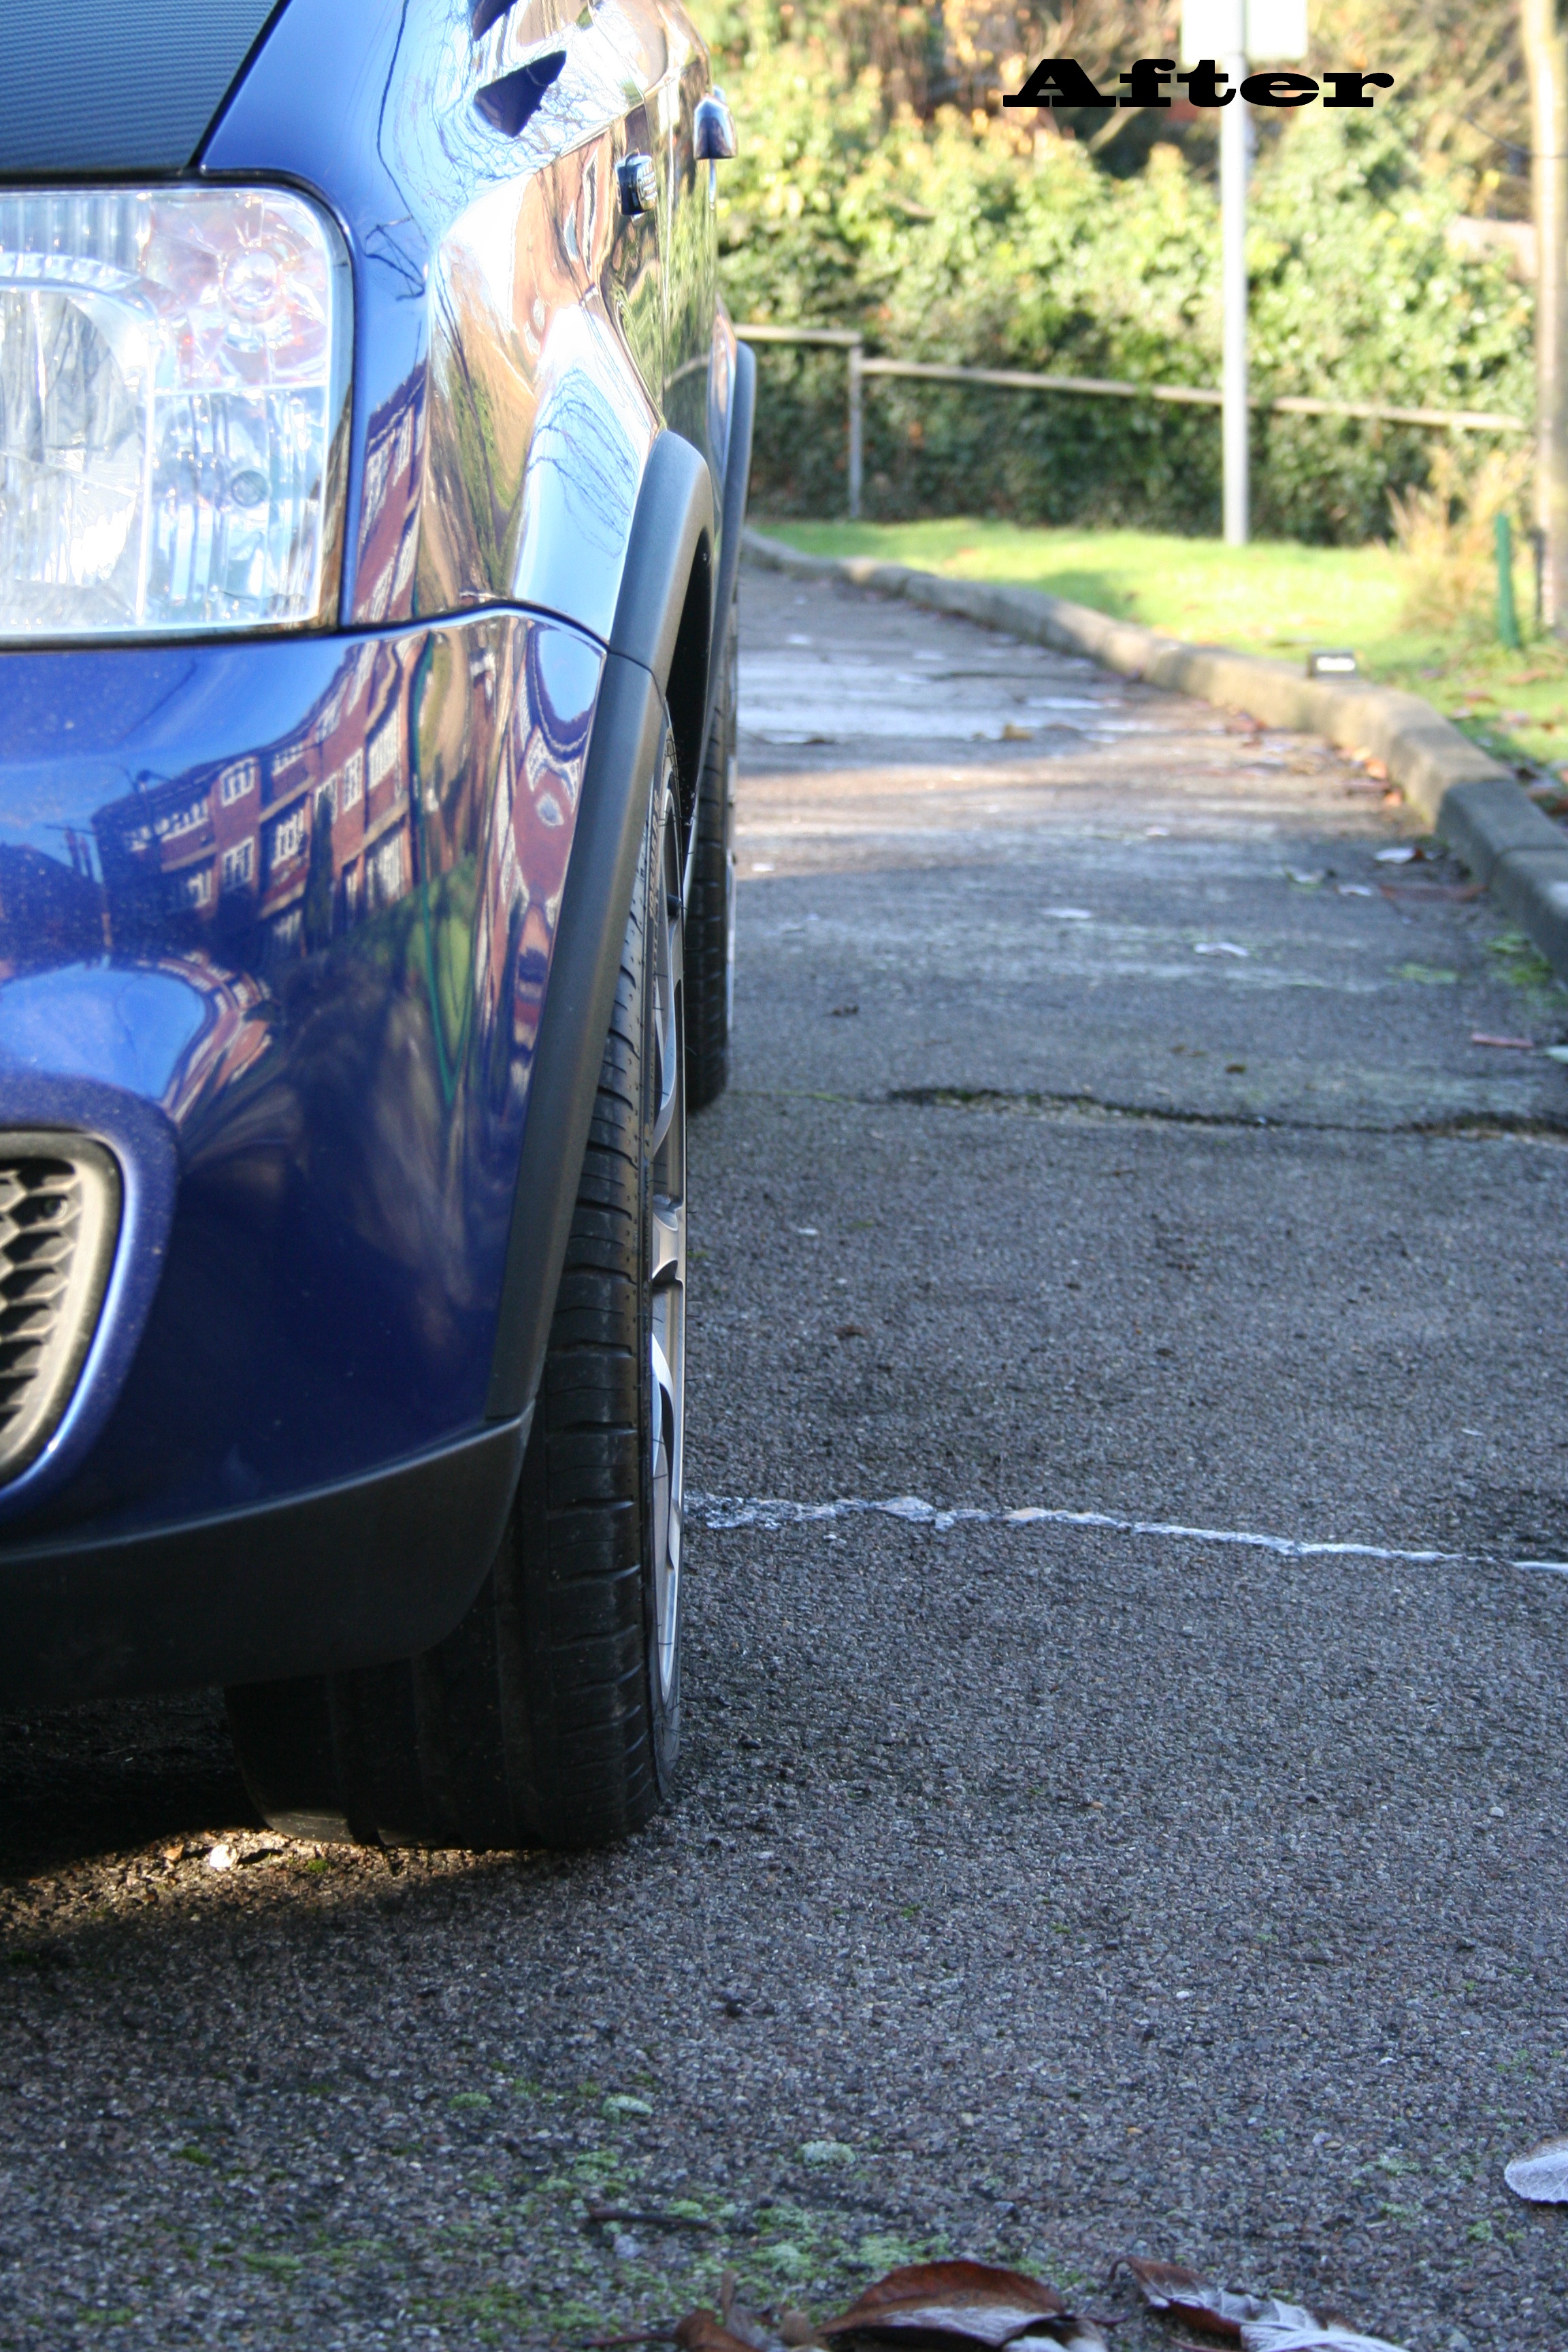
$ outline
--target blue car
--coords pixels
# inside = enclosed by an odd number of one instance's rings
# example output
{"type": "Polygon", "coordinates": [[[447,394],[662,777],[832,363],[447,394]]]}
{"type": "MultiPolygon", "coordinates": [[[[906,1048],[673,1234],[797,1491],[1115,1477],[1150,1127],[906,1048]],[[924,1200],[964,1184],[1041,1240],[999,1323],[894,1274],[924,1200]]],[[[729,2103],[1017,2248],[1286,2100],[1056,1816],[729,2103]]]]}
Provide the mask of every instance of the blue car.
{"type": "Polygon", "coordinates": [[[735,135],[700,37],[676,0],[80,0],[68,26],[39,0],[0,0],[0,1700],[16,1706],[221,1684],[247,1787],[268,1822],[310,1838],[478,1847],[577,1846],[625,1833],[666,1795],[679,1737],[687,1116],[726,1083],[732,962],[735,594],[755,379],[716,292],[714,199],[735,135]]]}

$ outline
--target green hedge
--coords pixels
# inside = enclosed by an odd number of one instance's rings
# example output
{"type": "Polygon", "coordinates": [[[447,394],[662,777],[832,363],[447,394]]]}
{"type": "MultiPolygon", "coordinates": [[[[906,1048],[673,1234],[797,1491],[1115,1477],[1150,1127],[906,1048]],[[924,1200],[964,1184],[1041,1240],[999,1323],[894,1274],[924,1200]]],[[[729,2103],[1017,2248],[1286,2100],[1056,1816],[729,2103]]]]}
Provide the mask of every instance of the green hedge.
{"type": "MultiPolygon", "coordinates": [[[[754,28],[737,47],[729,88],[742,127],[742,157],[727,170],[721,219],[726,293],[737,319],[860,327],[872,352],[1152,382],[1218,383],[1220,336],[1217,198],[1173,147],[1158,147],[1136,178],[1108,178],[1079,146],[1043,137],[1031,155],[961,120],[883,121],[874,83],[835,88],[826,54],[807,42],[772,43],[754,28]]],[[[1444,242],[1455,199],[1412,162],[1394,114],[1309,111],[1291,119],[1255,174],[1249,252],[1253,390],[1263,396],[1288,393],[1530,415],[1531,303],[1500,257],[1454,256],[1444,242]]],[[[1212,531],[1220,509],[1218,411],[1161,404],[871,382],[866,394],[866,512],[889,519],[955,511],[1212,531]]],[[[1425,480],[1433,436],[1421,429],[1259,415],[1254,427],[1256,527],[1312,541],[1355,541],[1387,531],[1387,492],[1425,480]]],[[[846,455],[843,354],[763,347],[754,499],[761,510],[823,515],[844,510],[846,455]]]]}

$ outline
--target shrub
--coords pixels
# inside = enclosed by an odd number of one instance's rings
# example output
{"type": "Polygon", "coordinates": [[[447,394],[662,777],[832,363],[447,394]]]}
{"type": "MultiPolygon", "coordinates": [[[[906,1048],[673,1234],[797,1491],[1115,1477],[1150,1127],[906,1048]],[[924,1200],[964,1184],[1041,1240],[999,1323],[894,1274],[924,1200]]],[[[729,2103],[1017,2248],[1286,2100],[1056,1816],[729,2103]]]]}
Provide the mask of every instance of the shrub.
{"type": "MultiPolygon", "coordinates": [[[[843,84],[822,38],[777,40],[760,16],[737,37],[728,87],[742,127],[742,154],[725,180],[721,222],[726,293],[737,319],[860,327],[870,351],[1158,383],[1217,383],[1220,346],[1218,203],[1212,186],[1174,146],[1157,147],[1136,176],[1108,178],[1079,144],[980,116],[889,114],[876,73],[843,84]]],[[[1444,239],[1457,200],[1414,160],[1393,114],[1309,110],[1289,121],[1256,173],[1249,245],[1253,391],[1530,414],[1531,304],[1500,255],[1454,255],[1444,239]]],[[[889,519],[963,510],[1057,522],[1098,520],[1197,530],[1217,526],[1220,480],[1218,412],[1142,401],[954,389],[891,380],[867,386],[866,510],[889,519]]],[[[1387,529],[1388,499],[1426,486],[1435,453],[1430,429],[1258,414],[1252,427],[1257,528],[1311,541],[1360,541],[1387,529]]],[[[824,515],[844,508],[846,449],[843,355],[777,347],[763,350],[755,495],[760,509],[824,515]]]]}
{"type": "Polygon", "coordinates": [[[1490,623],[1497,589],[1495,529],[1498,513],[1513,509],[1529,473],[1529,453],[1522,451],[1489,451],[1467,469],[1452,446],[1443,446],[1435,453],[1426,487],[1389,494],[1396,542],[1405,560],[1407,587],[1404,620],[1413,627],[1430,625],[1447,630],[1468,624],[1478,627],[1490,623]]]}

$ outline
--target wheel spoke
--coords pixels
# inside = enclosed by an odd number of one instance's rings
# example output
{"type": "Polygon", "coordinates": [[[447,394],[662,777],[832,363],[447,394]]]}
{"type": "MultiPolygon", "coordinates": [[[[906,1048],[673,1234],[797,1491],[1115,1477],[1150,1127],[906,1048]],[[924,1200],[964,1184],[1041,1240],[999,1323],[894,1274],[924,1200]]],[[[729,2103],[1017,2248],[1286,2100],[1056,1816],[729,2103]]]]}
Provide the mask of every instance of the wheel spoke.
{"type": "Polygon", "coordinates": [[[649,1407],[648,1446],[657,1677],[666,1699],[674,1688],[679,1644],[683,1474],[685,1300],[687,1246],[685,1127],[684,939],[679,890],[679,836],[673,794],[666,793],[658,838],[658,877],[653,898],[653,1001],[650,1010],[651,1078],[650,1191],[647,1255],[649,1287],[649,1407]]]}
{"type": "Polygon", "coordinates": [[[660,971],[658,999],[654,1009],[654,1098],[659,1108],[654,1112],[654,1150],[658,1150],[669,1133],[682,1071],[683,1039],[682,1034],[682,990],[674,976],[679,970],[680,933],[665,922],[660,945],[668,960],[675,960],[675,970],[668,977],[660,971]]]}
{"type": "Polygon", "coordinates": [[[684,1203],[675,1203],[656,1195],[652,1210],[651,1281],[656,1291],[672,1283],[683,1285],[685,1276],[685,1224],[684,1203]]]}

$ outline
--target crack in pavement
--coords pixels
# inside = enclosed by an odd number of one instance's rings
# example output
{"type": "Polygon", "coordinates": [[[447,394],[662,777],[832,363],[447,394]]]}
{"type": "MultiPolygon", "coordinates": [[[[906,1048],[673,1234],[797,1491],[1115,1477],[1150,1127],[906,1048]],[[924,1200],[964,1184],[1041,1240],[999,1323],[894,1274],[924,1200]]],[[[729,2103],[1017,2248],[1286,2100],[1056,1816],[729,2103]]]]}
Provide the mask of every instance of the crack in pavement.
{"type": "Polygon", "coordinates": [[[908,1108],[1070,1115],[1160,1126],[1309,1134],[1340,1134],[1477,1141],[1515,1139],[1557,1144],[1568,1142],[1568,1118],[1491,1111],[1455,1114],[1449,1117],[1392,1122],[1298,1118],[1269,1112],[1221,1112],[1121,1101],[1082,1090],[1074,1092],[934,1086],[899,1088],[881,1093],[852,1093],[808,1088],[750,1088],[732,1086],[728,1091],[736,1099],[799,1100],[879,1109],[908,1108]]]}
{"type": "Polygon", "coordinates": [[[1355,1559],[1409,1565],[1474,1565],[1568,1576],[1568,1561],[1514,1558],[1481,1552],[1392,1547],[1352,1541],[1292,1538],[1258,1531],[1205,1528],[1176,1522],[1134,1518],[1097,1511],[1030,1505],[1004,1510],[965,1506],[944,1509],[913,1495],[878,1498],[839,1497],[815,1505],[771,1497],[733,1497],[687,1491],[685,1512],[713,1532],[756,1526],[767,1529],[878,1515],[945,1532],[961,1524],[1006,1527],[1050,1526],[1262,1550],[1285,1559],[1355,1559]]]}
{"type": "Polygon", "coordinates": [[[1344,1133],[1478,1140],[1510,1138],[1560,1142],[1568,1139],[1568,1119],[1538,1114],[1468,1113],[1436,1118],[1384,1123],[1305,1118],[1271,1113],[1207,1112],[1188,1108],[1134,1104],[1082,1093],[932,1087],[898,1089],[866,1100],[914,1108],[1087,1112],[1130,1121],[1194,1127],[1315,1133],[1344,1133]]]}

